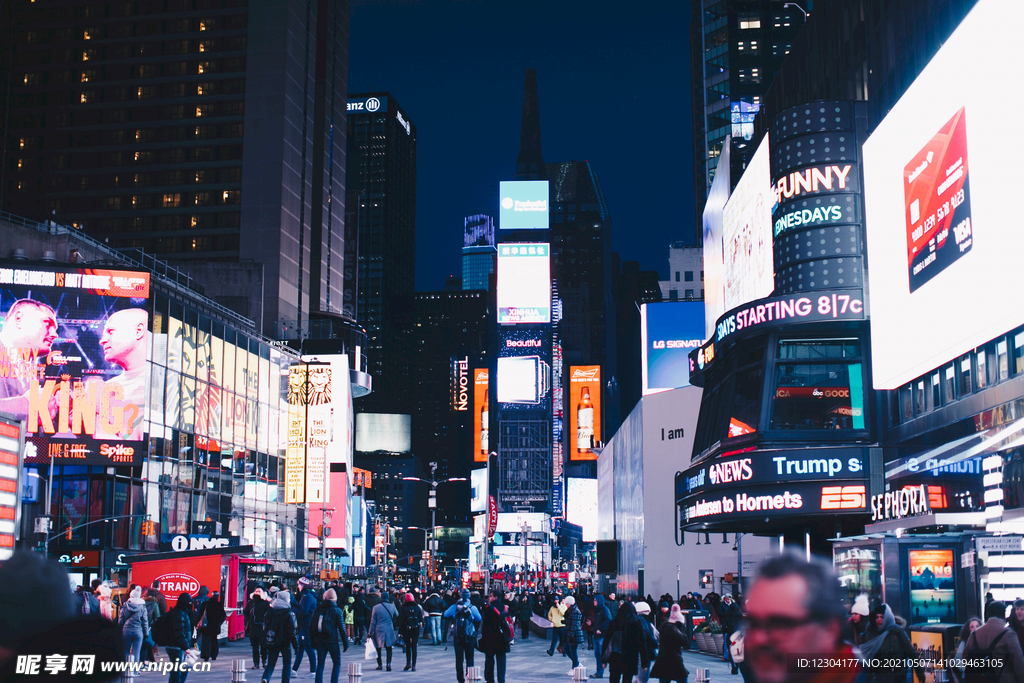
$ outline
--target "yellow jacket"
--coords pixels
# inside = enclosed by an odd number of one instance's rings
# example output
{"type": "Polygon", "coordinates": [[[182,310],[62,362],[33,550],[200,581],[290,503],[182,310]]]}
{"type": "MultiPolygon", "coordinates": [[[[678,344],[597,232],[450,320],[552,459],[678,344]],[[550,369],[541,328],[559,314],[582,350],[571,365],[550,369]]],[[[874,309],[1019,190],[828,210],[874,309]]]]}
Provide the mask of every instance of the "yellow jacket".
{"type": "Polygon", "coordinates": [[[564,618],[565,608],[561,603],[553,606],[549,609],[547,616],[548,620],[551,621],[553,627],[560,628],[564,626],[564,618]]]}

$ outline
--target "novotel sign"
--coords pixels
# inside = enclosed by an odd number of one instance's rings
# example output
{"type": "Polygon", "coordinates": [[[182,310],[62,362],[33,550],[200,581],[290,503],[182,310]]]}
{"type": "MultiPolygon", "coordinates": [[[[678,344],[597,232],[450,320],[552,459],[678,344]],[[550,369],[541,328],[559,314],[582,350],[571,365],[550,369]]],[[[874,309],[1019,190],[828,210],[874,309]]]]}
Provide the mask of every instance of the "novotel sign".
{"type": "Polygon", "coordinates": [[[469,398],[469,361],[468,356],[461,359],[456,359],[454,363],[453,388],[453,409],[460,412],[468,410],[469,398]]]}

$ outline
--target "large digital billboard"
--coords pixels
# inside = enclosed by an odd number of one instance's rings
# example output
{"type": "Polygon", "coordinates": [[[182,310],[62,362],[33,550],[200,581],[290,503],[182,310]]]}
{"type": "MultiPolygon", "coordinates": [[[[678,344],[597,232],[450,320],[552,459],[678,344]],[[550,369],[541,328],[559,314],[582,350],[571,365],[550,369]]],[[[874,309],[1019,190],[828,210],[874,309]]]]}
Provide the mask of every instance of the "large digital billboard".
{"type": "Polygon", "coordinates": [[[551,369],[550,365],[551,347],[549,332],[535,327],[529,328],[518,327],[501,329],[497,362],[497,399],[503,409],[543,407],[545,402],[550,400],[550,387],[551,369]]]}
{"type": "Polygon", "coordinates": [[[500,229],[549,229],[549,208],[548,181],[501,181],[500,186],[500,196],[499,223],[500,229]]]}
{"type": "Polygon", "coordinates": [[[705,332],[705,303],[684,301],[647,304],[641,305],[641,332],[642,354],[641,363],[643,396],[690,385],[689,372],[689,352],[701,346],[705,332]]]}
{"type": "Polygon", "coordinates": [[[142,464],[148,402],[151,348],[149,313],[150,278],[148,273],[97,269],[73,269],[26,266],[0,267],[0,410],[26,422],[27,454],[35,456],[49,455],[57,464],[134,466],[142,464]]]}
{"type": "Polygon", "coordinates": [[[770,295],[774,289],[773,225],[772,214],[775,195],[771,186],[769,140],[767,134],[763,139],[723,210],[723,241],[725,272],[724,310],[770,295]]]}
{"type": "Polygon", "coordinates": [[[411,451],[411,416],[403,414],[359,413],[355,417],[355,451],[368,453],[377,452],[406,453],[411,451]]]}
{"type": "Polygon", "coordinates": [[[869,271],[873,383],[876,389],[894,389],[1024,323],[1024,298],[1005,294],[1018,290],[1020,282],[1019,212],[1013,199],[1020,193],[1020,175],[1012,164],[1024,156],[1024,140],[1019,136],[1002,134],[1006,129],[1005,115],[993,102],[993,95],[1024,60],[1017,49],[1013,28],[1024,18],[1024,4],[980,0],[864,143],[865,217],[869,271]]]}
{"type": "Polygon", "coordinates": [[[21,424],[0,415],[0,561],[8,559],[12,554],[19,535],[21,510],[23,499],[21,491],[23,436],[21,424]]]}
{"type": "Polygon", "coordinates": [[[488,490],[488,469],[486,468],[471,470],[471,512],[484,512],[487,508],[488,490]]]}
{"type": "Polygon", "coordinates": [[[598,517],[598,479],[569,477],[567,481],[567,519],[570,523],[582,526],[582,541],[587,542],[593,542],[597,540],[598,517]]]}
{"type": "Polygon", "coordinates": [[[473,405],[474,443],[473,462],[487,462],[490,447],[489,438],[489,368],[475,368],[473,372],[473,390],[474,400],[473,405]]]}
{"type": "Polygon", "coordinates": [[[731,188],[730,177],[730,136],[726,136],[716,168],[715,174],[702,215],[705,307],[705,329],[704,338],[708,339],[713,335],[718,318],[726,312],[725,297],[724,227],[723,214],[725,206],[729,200],[731,188]]]}
{"type": "Polygon", "coordinates": [[[601,441],[601,368],[596,366],[571,366],[569,374],[569,450],[570,460],[597,460],[597,455],[593,449],[601,441]]]}
{"type": "Polygon", "coordinates": [[[550,249],[548,243],[503,243],[498,246],[497,273],[498,324],[537,323],[549,323],[551,319],[550,249]]]}

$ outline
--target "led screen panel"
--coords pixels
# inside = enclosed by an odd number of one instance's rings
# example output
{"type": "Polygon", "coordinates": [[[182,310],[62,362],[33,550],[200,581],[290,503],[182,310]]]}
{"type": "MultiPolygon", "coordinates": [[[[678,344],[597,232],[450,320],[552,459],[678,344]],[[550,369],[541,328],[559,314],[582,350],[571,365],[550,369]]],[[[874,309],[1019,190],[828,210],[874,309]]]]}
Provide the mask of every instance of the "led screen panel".
{"type": "Polygon", "coordinates": [[[479,468],[471,471],[471,512],[482,512],[486,511],[488,494],[488,472],[487,468],[479,468]]]}
{"type": "Polygon", "coordinates": [[[724,308],[728,310],[748,302],[771,295],[774,288],[773,230],[772,213],[775,195],[771,185],[769,141],[766,134],[724,208],[723,215],[723,241],[725,272],[724,308]]]}
{"type": "Polygon", "coordinates": [[[597,460],[597,454],[593,449],[601,440],[601,367],[596,366],[571,366],[569,376],[569,450],[570,460],[597,460]]]}
{"type": "Polygon", "coordinates": [[[489,432],[489,370],[485,368],[475,368],[473,372],[473,383],[474,401],[473,410],[474,432],[474,447],[473,458],[474,462],[487,462],[490,447],[489,432]]]}
{"type": "Polygon", "coordinates": [[[568,496],[567,505],[567,519],[570,523],[582,526],[582,541],[587,542],[597,541],[598,514],[598,479],[576,478],[569,477],[567,481],[568,496]]]}
{"type": "Polygon", "coordinates": [[[500,345],[496,364],[497,378],[497,400],[503,410],[518,409],[550,408],[551,394],[551,341],[549,328],[538,326],[517,326],[500,329],[500,345]]]}
{"type": "Polygon", "coordinates": [[[705,302],[686,302],[645,303],[641,308],[641,332],[642,354],[641,363],[643,396],[690,385],[689,372],[689,352],[701,346],[705,329],[705,302]]]}
{"type": "Polygon", "coordinates": [[[1024,323],[1024,298],[1009,294],[1020,287],[1020,242],[1016,198],[1020,193],[1020,175],[1013,164],[1024,156],[1024,141],[1018,136],[1001,134],[1006,128],[1005,114],[992,101],[1005,75],[1023,63],[1013,29],[1024,17],[1024,5],[983,0],[975,6],[864,144],[865,220],[868,252],[873,384],[876,389],[894,389],[1024,323]]]}
{"type": "Polygon", "coordinates": [[[400,414],[366,413],[357,413],[355,423],[356,436],[354,449],[358,452],[374,452],[381,451],[395,453],[406,453],[411,451],[411,416],[400,414]]]}
{"type": "Polygon", "coordinates": [[[725,279],[723,211],[730,197],[731,186],[730,181],[730,136],[726,136],[702,216],[703,230],[704,285],[705,297],[705,340],[711,338],[715,331],[718,318],[725,313],[725,279]]]}
{"type": "Polygon", "coordinates": [[[549,229],[549,208],[548,181],[501,181],[500,186],[499,224],[501,229],[549,229]]]}
{"type": "Polygon", "coordinates": [[[0,344],[0,410],[26,422],[26,457],[51,457],[59,464],[122,466],[142,465],[144,437],[149,430],[147,415],[149,394],[151,347],[149,313],[150,277],[148,273],[99,269],[77,269],[20,266],[0,268],[0,317],[4,336],[0,344]]]}
{"type": "Polygon", "coordinates": [[[548,243],[504,243],[498,246],[497,275],[498,324],[549,323],[551,318],[550,250],[548,243]]]}

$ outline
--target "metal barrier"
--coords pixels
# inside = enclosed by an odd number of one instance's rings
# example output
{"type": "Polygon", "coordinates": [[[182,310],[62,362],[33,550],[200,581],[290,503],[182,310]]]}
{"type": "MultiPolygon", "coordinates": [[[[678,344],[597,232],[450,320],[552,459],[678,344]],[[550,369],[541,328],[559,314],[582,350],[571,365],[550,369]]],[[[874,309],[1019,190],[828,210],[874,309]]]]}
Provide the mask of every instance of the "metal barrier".
{"type": "Polygon", "coordinates": [[[363,674],[362,671],[362,662],[350,662],[348,665],[348,683],[358,683],[363,674]]]}
{"type": "Polygon", "coordinates": [[[588,680],[587,669],[585,665],[580,665],[573,669],[572,682],[582,682],[588,680]]]}
{"type": "Polygon", "coordinates": [[[468,667],[466,671],[466,675],[467,681],[479,681],[483,680],[483,672],[482,667],[468,667]]]}
{"type": "Polygon", "coordinates": [[[696,675],[696,683],[707,683],[710,679],[710,668],[697,668],[695,673],[696,675]]]}
{"type": "Polygon", "coordinates": [[[232,659],[231,678],[232,683],[244,683],[246,680],[246,659],[232,659]]]}

